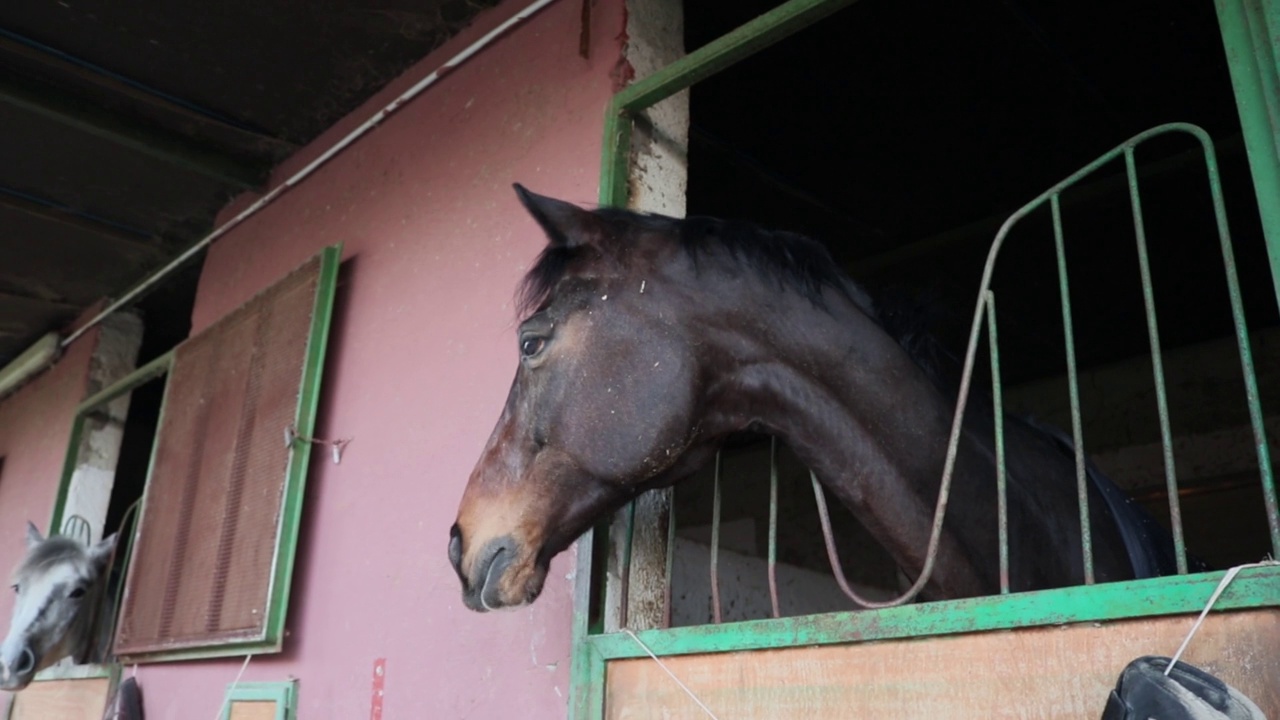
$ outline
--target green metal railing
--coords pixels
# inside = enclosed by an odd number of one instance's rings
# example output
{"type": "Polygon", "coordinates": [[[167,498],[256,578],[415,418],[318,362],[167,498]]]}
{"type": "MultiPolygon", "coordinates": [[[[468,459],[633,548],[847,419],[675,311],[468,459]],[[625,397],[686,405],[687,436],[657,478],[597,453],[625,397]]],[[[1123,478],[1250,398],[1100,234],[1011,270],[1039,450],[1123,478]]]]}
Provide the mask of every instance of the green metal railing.
{"type": "MultiPolygon", "coordinates": [[[[1145,140],[1172,133],[1190,134],[1203,149],[1223,259],[1273,554],[1280,555],[1280,514],[1213,143],[1201,127],[1173,122],[1136,135],[1032,200],[1008,218],[993,241],[979,286],[926,566],[912,590],[889,603],[859,602],[881,610],[840,612],[802,618],[780,618],[776,580],[778,499],[776,445],[771,445],[768,568],[772,618],[730,624],[605,633],[602,620],[601,546],[608,540],[607,525],[587,533],[578,543],[570,718],[604,717],[606,664],[612,660],[659,656],[831,644],[1199,612],[1223,573],[1186,574],[1188,569],[1155,300],[1134,151],[1145,140]],[[1079,390],[1060,198],[1063,192],[1108,163],[1124,157],[1140,269],[1178,576],[1093,585],[1092,547],[1079,390]],[[1047,204],[1051,213],[1063,318],[1086,586],[1010,594],[1002,389],[995,296],[989,286],[1001,247],[1017,222],[1047,204]],[[1001,594],[995,597],[905,605],[928,579],[940,533],[984,319],[990,356],[995,425],[1001,594]]],[[[605,118],[600,199],[602,205],[627,205],[632,123],[638,113],[852,3],[848,0],[792,0],[616,94],[605,118]]],[[[1280,567],[1246,568],[1218,601],[1219,610],[1280,605],[1280,567]]],[[[720,618],[717,570],[721,462],[717,456],[713,505],[712,578],[714,618],[720,618]]],[[[626,597],[635,514],[634,503],[627,512],[623,535],[621,628],[627,628],[626,597]]],[[[669,627],[676,516],[672,511],[667,534],[665,615],[669,627]]],[[[824,528],[834,575],[852,598],[835,553],[828,521],[824,528]]],[[[1260,198],[1269,208],[1263,215],[1269,238],[1280,233],[1268,220],[1280,203],[1260,198]]],[[[821,488],[813,477],[817,501],[823,503],[821,488]]],[[[1224,23],[1224,37],[1235,32],[1224,23]]]]}
{"type": "MultiPolygon", "coordinates": [[[[988,303],[994,299],[989,289],[997,258],[1010,231],[1023,218],[1048,203],[1052,210],[1063,312],[1072,421],[1078,476],[1087,583],[1092,581],[1092,559],[1088,515],[1078,376],[1074,358],[1074,348],[1059,199],[1064,191],[1118,157],[1124,156],[1139,260],[1165,466],[1165,472],[1179,572],[1187,572],[1186,553],[1177,488],[1162,358],[1134,151],[1139,144],[1157,136],[1182,132],[1195,138],[1202,146],[1228,289],[1233,325],[1239,353],[1273,553],[1280,556],[1280,517],[1257,382],[1213,143],[1205,130],[1187,123],[1170,123],[1147,130],[1126,141],[1032,200],[1010,216],[997,234],[985,263],[973,319],[947,460],[947,475],[954,463],[956,446],[969,390],[980,332],[988,303]]],[[[993,365],[993,385],[999,389],[998,365],[993,365]]]]}

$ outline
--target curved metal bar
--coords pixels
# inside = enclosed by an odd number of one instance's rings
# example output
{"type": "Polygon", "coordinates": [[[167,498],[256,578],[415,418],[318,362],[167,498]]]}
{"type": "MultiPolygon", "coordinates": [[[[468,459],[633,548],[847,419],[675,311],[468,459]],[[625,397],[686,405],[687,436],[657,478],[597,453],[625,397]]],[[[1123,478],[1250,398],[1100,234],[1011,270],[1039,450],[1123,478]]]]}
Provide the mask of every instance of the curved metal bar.
{"type": "MultiPolygon", "coordinates": [[[[1194,124],[1177,122],[1160,125],[1135,135],[1042,193],[1009,216],[999,229],[988,253],[979,285],[941,482],[923,568],[914,584],[897,598],[883,602],[869,601],[859,597],[846,586],[838,562],[833,562],[833,572],[848,596],[858,604],[868,608],[890,607],[904,604],[914,599],[930,580],[935,563],[958,451],[958,445],[972,381],[978,343],[996,261],[1008,234],[1018,222],[1069,187],[1128,150],[1153,137],[1174,132],[1187,133],[1197,139],[1203,146],[1228,284],[1233,317],[1237,338],[1274,551],[1280,555],[1280,513],[1278,509],[1268,448],[1258,400],[1259,396],[1233,255],[1213,143],[1207,132],[1194,124]]],[[[823,531],[826,536],[829,556],[835,558],[829,520],[824,514],[823,531]]],[[[825,506],[825,500],[819,500],[820,509],[825,506]]]]}
{"type": "Polygon", "coordinates": [[[1000,373],[995,300],[993,292],[989,290],[985,293],[986,301],[989,355],[991,360],[994,432],[997,479],[997,498],[998,536],[1001,594],[1008,594],[1010,590],[1009,547],[1007,512],[1007,475],[1005,459],[1002,386],[1000,373]]]}
{"type": "Polygon", "coordinates": [[[79,515],[71,515],[65,520],[59,533],[60,535],[80,540],[87,546],[92,544],[92,532],[91,525],[87,519],[79,515]]]}

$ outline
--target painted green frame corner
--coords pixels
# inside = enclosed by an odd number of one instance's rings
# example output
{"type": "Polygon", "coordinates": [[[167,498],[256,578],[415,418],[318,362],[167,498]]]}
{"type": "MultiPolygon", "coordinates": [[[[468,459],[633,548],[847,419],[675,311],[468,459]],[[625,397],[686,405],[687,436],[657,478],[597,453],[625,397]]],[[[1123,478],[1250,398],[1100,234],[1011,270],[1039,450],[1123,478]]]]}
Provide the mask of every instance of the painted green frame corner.
{"type": "Polygon", "coordinates": [[[298,682],[295,678],[286,681],[274,682],[232,683],[228,687],[220,716],[221,720],[229,720],[233,702],[274,702],[276,706],[276,714],[274,720],[297,720],[298,682]]]}
{"type": "MultiPolygon", "coordinates": [[[[608,539],[607,525],[588,531],[576,544],[572,661],[568,715],[571,720],[604,718],[607,663],[611,660],[648,656],[645,646],[658,656],[846,643],[1183,614],[1200,611],[1224,575],[1209,573],[904,606],[875,611],[857,611],[686,628],[648,630],[636,633],[643,646],[627,633],[602,633],[592,602],[603,596],[593,570],[608,539]]],[[[1215,0],[1244,133],[1278,299],[1280,294],[1280,124],[1280,63],[1274,38],[1280,37],[1280,0],[1215,0]]],[[[622,208],[628,205],[632,123],[638,113],[847,6],[854,0],[791,0],[615,94],[604,119],[599,203],[622,208]]],[[[1214,607],[1221,611],[1280,606],[1280,566],[1244,569],[1214,607]]]]}

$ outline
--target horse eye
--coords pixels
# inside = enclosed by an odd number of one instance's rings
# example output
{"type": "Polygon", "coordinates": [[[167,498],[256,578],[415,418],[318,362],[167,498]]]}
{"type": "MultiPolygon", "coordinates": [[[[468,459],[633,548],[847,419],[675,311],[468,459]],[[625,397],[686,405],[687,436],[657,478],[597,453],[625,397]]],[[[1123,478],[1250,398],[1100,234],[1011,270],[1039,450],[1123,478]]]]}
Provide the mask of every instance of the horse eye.
{"type": "Polygon", "coordinates": [[[11,586],[11,587],[14,592],[17,593],[20,591],[20,587],[17,583],[11,586]]]}
{"type": "Polygon", "coordinates": [[[546,342],[545,338],[539,337],[530,337],[522,340],[521,345],[521,352],[524,357],[532,357],[540,353],[545,346],[546,342]]]}
{"type": "Polygon", "coordinates": [[[83,587],[75,587],[69,594],[69,598],[74,599],[78,599],[82,597],[86,594],[86,589],[83,587]]]}

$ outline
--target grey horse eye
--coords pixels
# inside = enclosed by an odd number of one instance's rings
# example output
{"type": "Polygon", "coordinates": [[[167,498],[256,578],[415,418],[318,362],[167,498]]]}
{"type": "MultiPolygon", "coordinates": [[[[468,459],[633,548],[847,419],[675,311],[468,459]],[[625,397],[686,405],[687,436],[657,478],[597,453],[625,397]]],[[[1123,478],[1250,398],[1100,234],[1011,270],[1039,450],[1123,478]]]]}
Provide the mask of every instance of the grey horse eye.
{"type": "Polygon", "coordinates": [[[73,599],[77,599],[83,597],[86,593],[86,589],[83,587],[75,587],[69,594],[69,598],[73,599]]]}
{"type": "Polygon", "coordinates": [[[20,586],[17,584],[15,584],[11,586],[12,590],[16,593],[20,591],[20,586]]]}

